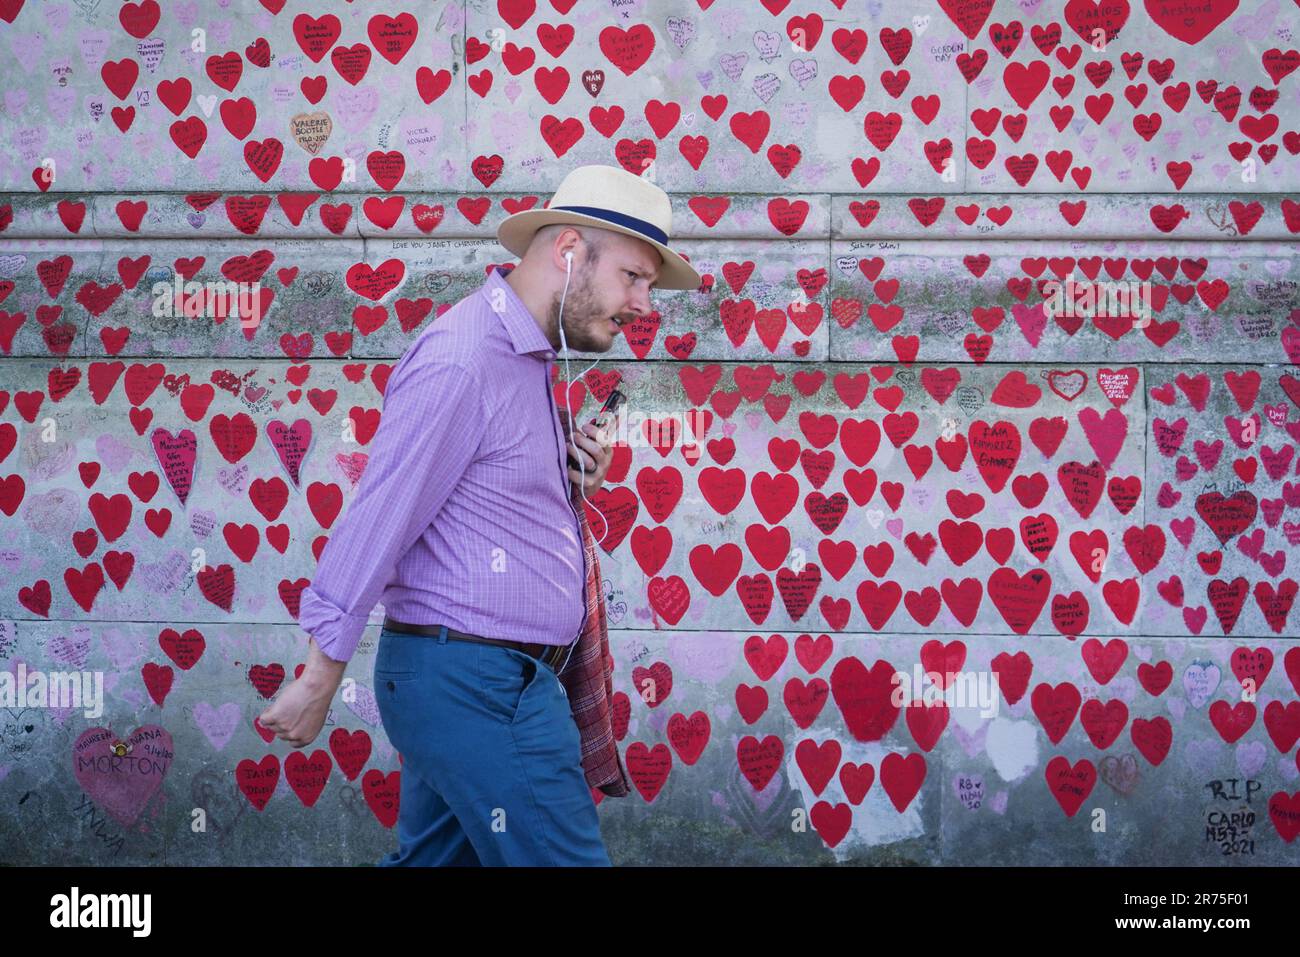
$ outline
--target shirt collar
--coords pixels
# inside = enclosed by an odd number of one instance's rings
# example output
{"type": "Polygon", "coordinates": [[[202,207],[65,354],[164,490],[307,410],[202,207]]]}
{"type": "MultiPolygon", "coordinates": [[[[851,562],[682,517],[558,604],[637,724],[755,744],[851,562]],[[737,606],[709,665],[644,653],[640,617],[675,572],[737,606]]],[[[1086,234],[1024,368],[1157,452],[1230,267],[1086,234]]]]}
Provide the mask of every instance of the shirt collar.
{"type": "Polygon", "coordinates": [[[554,348],[545,336],[532,315],[505,278],[505,271],[500,266],[493,266],[483,287],[483,293],[488,299],[489,308],[496,314],[509,334],[516,354],[540,354],[545,358],[555,358],[554,348]],[[501,310],[493,308],[493,301],[504,303],[501,310]]]}

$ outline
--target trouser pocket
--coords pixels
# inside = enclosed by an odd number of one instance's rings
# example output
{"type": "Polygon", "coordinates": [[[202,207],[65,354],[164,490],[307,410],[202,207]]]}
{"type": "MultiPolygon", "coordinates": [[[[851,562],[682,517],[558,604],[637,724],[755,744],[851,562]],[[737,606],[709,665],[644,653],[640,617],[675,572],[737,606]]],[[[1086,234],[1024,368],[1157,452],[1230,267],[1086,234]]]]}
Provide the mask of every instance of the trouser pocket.
{"type": "Polygon", "coordinates": [[[411,636],[385,631],[381,632],[374,662],[374,680],[377,688],[383,686],[385,681],[411,680],[417,675],[417,666],[412,656],[413,649],[410,643],[411,636]]]}
{"type": "Polygon", "coordinates": [[[536,659],[516,649],[490,644],[478,644],[477,665],[479,687],[483,694],[485,707],[494,715],[507,723],[514,723],[524,697],[537,682],[539,670],[542,666],[536,659]]]}

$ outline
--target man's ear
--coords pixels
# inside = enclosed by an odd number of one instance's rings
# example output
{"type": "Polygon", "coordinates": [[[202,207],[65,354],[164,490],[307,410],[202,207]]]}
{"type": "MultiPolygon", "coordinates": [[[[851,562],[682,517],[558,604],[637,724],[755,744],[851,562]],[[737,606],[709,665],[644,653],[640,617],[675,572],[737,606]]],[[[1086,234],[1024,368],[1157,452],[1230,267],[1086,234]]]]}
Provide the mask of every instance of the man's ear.
{"type": "Polygon", "coordinates": [[[586,245],[586,238],[574,227],[570,226],[557,234],[557,238],[572,231],[572,237],[569,241],[568,247],[562,254],[562,258],[565,262],[566,266],[572,267],[576,249],[578,244],[586,245]]]}

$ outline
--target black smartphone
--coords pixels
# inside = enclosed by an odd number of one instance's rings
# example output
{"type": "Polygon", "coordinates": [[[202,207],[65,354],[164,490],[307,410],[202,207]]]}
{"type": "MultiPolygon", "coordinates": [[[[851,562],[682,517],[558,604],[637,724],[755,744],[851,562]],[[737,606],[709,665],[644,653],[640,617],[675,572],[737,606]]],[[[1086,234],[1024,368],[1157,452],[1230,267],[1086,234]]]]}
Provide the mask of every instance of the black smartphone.
{"type": "Polygon", "coordinates": [[[615,388],[610,394],[593,421],[597,427],[603,429],[617,417],[620,408],[626,400],[625,395],[615,388]]]}
{"type": "MultiPolygon", "coordinates": [[[[616,389],[610,393],[602,407],[592,421],[598,428],[603,429],[616,419],[619,409],[626,400],[625,395],[616,389]]],[[[575,456],[575,452],[571,444],[568,450],[569,463],[575,468],[582,469],[575,456]]]]}

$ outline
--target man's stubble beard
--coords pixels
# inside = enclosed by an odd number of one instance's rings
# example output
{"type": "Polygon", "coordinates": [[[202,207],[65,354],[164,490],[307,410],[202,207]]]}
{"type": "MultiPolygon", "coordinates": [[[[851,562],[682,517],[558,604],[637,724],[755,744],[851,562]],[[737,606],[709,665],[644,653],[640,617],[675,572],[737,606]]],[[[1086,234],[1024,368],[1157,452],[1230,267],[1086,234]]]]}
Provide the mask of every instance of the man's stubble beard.
{"type": "MultiPolygon", "coordinates": [[[[563,312],[565,317],[564,336],[561,345],[566,342],[571,351],[602,352],[603,340],[593,337],[590,327],[595,307],[588,280],[584,273],[575,277],[564,300],[563,312]]],[[[558,294],[551,303],[550,323],[559,341],[560,298],[558,294]]]]}

